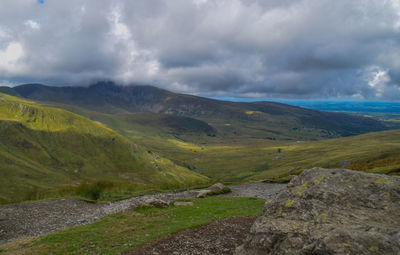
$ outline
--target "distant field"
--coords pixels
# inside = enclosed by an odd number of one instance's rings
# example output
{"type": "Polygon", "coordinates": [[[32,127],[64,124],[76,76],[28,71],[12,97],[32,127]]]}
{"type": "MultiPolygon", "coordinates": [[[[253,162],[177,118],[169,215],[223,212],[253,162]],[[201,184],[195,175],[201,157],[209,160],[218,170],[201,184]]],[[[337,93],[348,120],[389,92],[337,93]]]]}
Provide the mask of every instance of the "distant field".
{"type": "Polygon", "coordinates": [[[278,99],[266,99],[232,98],[214,98],[216,99],[229,101],[242,102],[269,101],[278,102],[290,105],[302,107],[310,109],[325,111],[352,112],[373,113],[400,113],[400,102],[380,101],[368,101],[346,100],[300,100],[278,99]]]}
{"type": "Polygon", "coordinates": [[[399,174],[400,166],[400,130],[393,130],[350,137],[308,142],[303,141],[291,142],[256,140],[250,140],[229,144],[216,144],[201,145],[175,140],[167,140],[154,137],[143,137],[136,140],[139,144],[146,144],[146,146],[177,163],[204,175],[224,181],[240,181],[246,179],[262,180],[263,179],[286,180],[289,175],[297,174],[305,169],[313,167],[344,167],[356,170],[392,174],[399,174]]]}

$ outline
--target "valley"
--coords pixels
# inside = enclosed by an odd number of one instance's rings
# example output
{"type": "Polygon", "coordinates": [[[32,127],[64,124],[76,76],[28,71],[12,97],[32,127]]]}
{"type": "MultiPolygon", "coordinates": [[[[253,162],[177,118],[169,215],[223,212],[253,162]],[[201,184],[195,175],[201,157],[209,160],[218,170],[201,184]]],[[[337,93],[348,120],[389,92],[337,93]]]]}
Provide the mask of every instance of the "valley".
{"type": "Polygon", "coordinates": [[[4,180],[20,180],[15,182],[4,182],[0,197],[2,202],[28,200],[71,194],[95,200],[112,200],[125,198],[143,191],[154,189],[160,190],[180,189],[217,181],[232,183],[255,181],[286,182],[303,170],[313,167],[346,167],[350,169],[399,175],[399,161],[398,146],[400,139],[400,131],[381,131],[398,127],[396,123],[340,113],[321,112],[270,102],[244,103],[226,102],[174,93],[149,86],[123,87],[110,83],[100,83],[87,87],[49,87],[37,84],[23,85],[10,89],[1,88],[0,91],[18,96],[24,99],[2,94],[1,109],[2,144],[1,157],[4,180]],[[372,131],[378,132],[360,135],[372,131]]]}
{"type": "MultiPolygon", "coordinates": [[[[362,115],[319,111],[268,102],[246,103],[225,102],[174,93],[147,86],[123,87],[107,83],[88,87],[58,88],[39,85],[24,85],[9,89],[0,88],[0,171],[1,175],[0,198],[3,213],[0,223],[22,222],[8,227],[3,242],[11,242],[0,247],[0,253],[43,254],[54,251],[64,254],[63,249],[78,254],[96,249],[111,254],[135,249],[151,241],[176,249],[170,242],[156,241],[161,237],[186,229],[210,223],[203,227],[213,232],[218,224],[226,226],[237,219],[243,226],[243,235],[248,234],[247,227],[260,212],[265,199],[278,192],[286,186],[278,183],[287,183],[305,170],[316,167],[333,168],[346,168],[370,173],[400,175],[400,131],[393,115],[375,115],[371,118],[362,115]],[[207,187],[216,181],[231,185],[232,192],[214,198],[196,199],[194,188],[207,187]],[[142,208],[144,201],[149,198],[157,198],[172,204],[168,209],[142,208]],[[182,201],[197,205],[185,208],[174,206],[175,201],[182,201]],[[19,229],[17,225],[23,226],[30,219],[32,228],[19,229]],[[32,239],[24,239],[14,242],[14,238],[38,235],[32,239]],[[200,215],[193,220],[194,210],[201,210],[200,215]],[[28,214],[22,214],[20,208],[25,208],[28,214]],[[137,230],[144,220],[145,228],[137,230]],[[129,233],[133,236],[127,239],[124,233],[129,233]],[[66,228],[53,234],[41,235],[66,228]],[[81,238],[88,235],[86,242],[81,238]]],[[[192,232],[182,232],[182,238],[190,238],[203,228],[195,228],[192,232]]],[[[143,252],[154,249],[144,245],[143,252]]],[[[233,252],[233,247],[223,249],[233,252]]],[[[227,229],[238,229],[238,225],[227,229]]],[[[210,251],[216,248],[210,244],[210,251]]]]}

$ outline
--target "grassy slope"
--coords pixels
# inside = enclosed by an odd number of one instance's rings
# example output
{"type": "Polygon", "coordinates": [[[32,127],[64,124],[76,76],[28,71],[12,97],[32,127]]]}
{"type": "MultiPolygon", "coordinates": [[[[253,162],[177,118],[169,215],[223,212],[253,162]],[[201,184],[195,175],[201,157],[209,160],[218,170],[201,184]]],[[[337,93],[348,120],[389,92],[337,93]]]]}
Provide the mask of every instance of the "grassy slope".
{"type": "Polygon", "coordinates": [[[215,197],[200,199],[194,199],[194,206],[181,206],[177,207],[173,206],[165,209],[149,208],[143,208],[107,216],[95,223],[83,226],[75,227],[39,238],[31,240],[24,240],[0,246],[0,254],[94,254],[119,254],[133,249],[160,237],[186,229],[195,227],[209,223],[214,220],[237,216],[246,216],[251,217],[260,215],[265,202],[263,199],[243,198],[215,197]]]}
{"type": "MultiPolygon", "coordinates": [[[[389,174],[400,174],[400,153],[399,149],[400,143],[400,130],[394,130],[392,131],[378,132],[351,137],[332,139],[314,142],[305,142],[289,144],[279,146],[282,152],[278,155],[280,159],[270,161],[270,169],[255,176],[255,178],[273,178],[279,176],[284,176],[290,174],[295,174],[302,170],[316,166],[328,167],[338,167],[342,166],[350,169],[389,174]]],[[[273,155],[277,147],[265,148],[263,150],[270,155],[273,155]]]]}
{"type": "Polygon", "coordinates": [[[207,181],[207,179],[185,168],[176,165],[170,161],[153,153],[149,153],[122,136],[100,124],[64,110],[41,106],[33,102],[24,100],[0,93],[0,172],[2,177],[0,181],[0,200],[15,199],[23,199],[24,193],[36,187],[40,189],[53,188],[63,185],[75,184],[84,180],[121,180],[132,183],[143,184],[152,184],[164,186],[195,185],[207,181]]]}
{"type": "MultiPolygon", "coordinates": [[[[135,120],[136,114],[104,114],[75,107],[72,110],[96,120],[98,120],[139,144],[177,163],[207,176],[225,181],[239,181],[254,176],[258,179],[279,177],[297,174],[300,170],[314,166],[333,167],[338,167],[341,162],[351,160],[352,164],[346,167],[355,169],[372,171],[371,167],[378,165],[387,169],[396,168],[397,164],[395,157],[400,155],[396,146],[400,144],[399,130],[380,132],[350,137],[308,142],[302,141],[284,141],[265,139],[256,139],[245,136],[239,136],[228,138],[220,135],[221,131],[213,138],[202,133],[190,132],[182,132],[176,134],[161,123],[157,125],[146,125],[135,120]],[[388,158],[375,163],[370,163],[367,170],[366,163],[377,158],[388,158]],[[280,147],[282,152],[278,153],[280,147]]],[[[150,117],[146,115],[138,118],[150,117]]]]}

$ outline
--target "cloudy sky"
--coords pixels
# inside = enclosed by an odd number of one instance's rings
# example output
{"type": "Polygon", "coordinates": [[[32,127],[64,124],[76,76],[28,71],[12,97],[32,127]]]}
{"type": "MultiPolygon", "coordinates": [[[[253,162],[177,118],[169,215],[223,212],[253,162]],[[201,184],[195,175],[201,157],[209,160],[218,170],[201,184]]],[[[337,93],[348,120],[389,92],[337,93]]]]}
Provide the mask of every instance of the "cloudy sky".
{"type": "Polygon", "coordinates": [[[39,82],[51,85],[85,85],[98,80],[109,79],[125,84],[151,84],[178,92],[217,97],[304,98],[339,98],[400,100],[400,0],[191,0],[67,0],[0,0],[0,85],[11,85],[30,82],[39,82]]]}

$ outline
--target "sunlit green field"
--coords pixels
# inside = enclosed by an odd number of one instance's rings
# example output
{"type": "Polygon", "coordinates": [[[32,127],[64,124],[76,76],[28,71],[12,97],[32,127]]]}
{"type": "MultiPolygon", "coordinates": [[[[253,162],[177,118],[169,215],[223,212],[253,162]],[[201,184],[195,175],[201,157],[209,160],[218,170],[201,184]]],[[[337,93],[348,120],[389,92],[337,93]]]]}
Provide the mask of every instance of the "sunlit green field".
{"type": "Polygon", "coordinates": [[[6,95],[0,94],[0,171],[2,178],[0,178],[0,202],[14,202],[22,200],[42,198],[48,193],[58,193],[54,190],[63,189],[67,193],[83,182],[107,181],[117,183],[126,183],[120,187],[144,189],[157,187],[162,188],[176,188],[196,185],[210,182],[207,178],[192,171],[154,153],[150,153],[139,145],[101,124],[64,110],[39,105],[34,102],[24,100],[6,95]],[[36,196],[39,192],[43,195],[36,196]]]}
{"type": "Polygon", "coordinates": [[[372,133],[358,136],[317,141],[298,141],[292,142],[252,140],[240,143],[221,145],[199,145],[178,141],[144,137],[137,140],[140,144],[145,144],[154,151],[158,151],[164,156],[170,158],[176,162],[207,176],[225,181],[238,181],[246,179],[259,180],[267,179],[286,180],[288,175],[299,174],[302,170],[317,166],[322,167],[344,167],[352,169],[373,172],[397,174],[400,167],[400,130],[372,133]]]}

